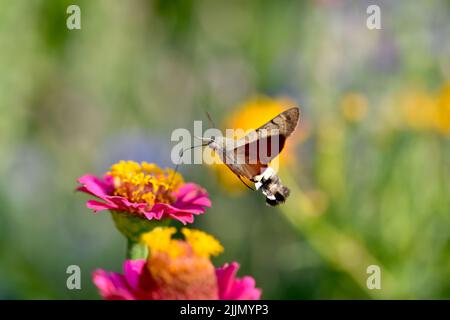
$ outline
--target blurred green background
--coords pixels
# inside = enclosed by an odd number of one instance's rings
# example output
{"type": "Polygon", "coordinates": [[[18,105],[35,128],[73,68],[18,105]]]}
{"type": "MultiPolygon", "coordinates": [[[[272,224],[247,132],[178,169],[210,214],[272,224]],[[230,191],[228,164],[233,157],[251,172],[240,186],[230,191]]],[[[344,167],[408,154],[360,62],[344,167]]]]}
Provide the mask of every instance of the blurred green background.
{"type": "Polygon", "coordinates": [[[171,133],[176,128],[193,128],[193,120],[205,120],[204,110],[208,110],[218,124],[240,105],[255,96],[288,97],[300,105],[302,116],[299,130],[309,128],[303,140],[291,148],[295,160],[281,170],[282,181],[293,190],[291,197],[279,210],[265,206],[262,195],[247,191],[231,194],[207,165],[183,166],[181,170],[186,179],[203,185],[209,192],[214,205],[193,224],[219,238],[226,251],[213,261],[216,265],[235,260],[241,264],[239,275],[252,274],[266,299],[403,298],[450,298],[450,144],[449,140],[450,104],[450,1],[244,1],[150,1],[138,0],[52,1],[1,0],[0,16],[0,299],[99,299],[89,276],[96,267],[120,272],[125,252],[125,240],[117,232],[108,213],[93,214],[84,206],[88,196],[74,192],[77,178],[86,173],[101,175],[119,159],[154,162],[170,167],[171,133]],[[81,7],[82,30],[66,29],[66,7],[74,2],[81,7]],[[82,271],[82,290],[70,290],[66,286],[66,266],[79,265],[82,271]],[[368,290],[366,267],[372,263],[381,266],[382,290],[368,290]],[[368,30],[366,8],[371,4],[380,5],[382,30],[368,30]]]}

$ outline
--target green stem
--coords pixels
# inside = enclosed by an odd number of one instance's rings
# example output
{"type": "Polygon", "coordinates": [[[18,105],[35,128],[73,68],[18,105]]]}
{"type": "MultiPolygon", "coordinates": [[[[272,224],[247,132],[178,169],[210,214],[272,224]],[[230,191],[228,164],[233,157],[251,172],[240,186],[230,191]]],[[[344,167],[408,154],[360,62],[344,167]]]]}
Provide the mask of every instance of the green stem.
{"type": "Polygon", "coordinates": [[[147,250],[146,246],[141,243],[130,238],[127,238],[127,245],[126,258],[129,259],[133,260],[140,259],[145,259],[147,256],[147,250]]]}
{"type": "Polygon", "coordinates": [[[150,231],[156,227],[163,227],[169,225],[170,221],[171,220],[167,219],[156,221],[150,221],[144,218],[132,215],[128,213],[115,211],[111,211],[112,217],[116,227],[127,240],[127,250],[126,259],[145,259],[147,256],[147,248],[140,242],[142,234],[150,231]]]}

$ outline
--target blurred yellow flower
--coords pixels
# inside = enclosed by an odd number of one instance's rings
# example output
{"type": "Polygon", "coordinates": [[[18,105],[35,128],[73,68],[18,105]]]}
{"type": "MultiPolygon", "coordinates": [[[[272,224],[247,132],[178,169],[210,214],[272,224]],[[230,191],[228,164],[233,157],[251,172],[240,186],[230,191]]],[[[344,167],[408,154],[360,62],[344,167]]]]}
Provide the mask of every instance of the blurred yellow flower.
{"type": "Polygon", "coordinates": [[[441,133],[446,135],[450,134],[450,83],[449,83],[443,87],[439,94],[437,98],[437,122],[437,130],[441,133]]]}
{"type": "Polygon", "coordinates": [[[435,128],[437,116],[437,111],[435,98],[432,95],[425,91],[419,90],[411,90],[401,96],[399,102],[401,110],[401,114],[405,125],[415,130],[431,130],[435,128]]]}
{"type": "Polygon", "coordinates": [[[421,131],[431,131],[446,135],[450,134],[450,84],[446,84],[436,95],[423,90],[411,90],[401,96],[399,101],[401,110],[401,114],[404,124],[411,129],[421,131]]]}
{"type": "MultiPolygon", "coordinates": [[[[227,119],[225,119],[223,127],[227,129],[241,129],[245,132],[252,129],[256,129],[285,110],[296,105],[294,101],[288,98],[271,98],[264,96],[257,96],[237,106],[227,119]]],[[[294,147],[296,143],[307,139],[309,132],[305,127],[302,122],[289,139],[285,147],[279,157],[280,165],[295,163],[295,156],[294,147]]],[[[212,166],[216,172],[219,179],[222,185],[227,190],[234,194],[238,194],[247,188],[239,180],[224,164],[220,163],[212,166]]],[[[233,138],[238,139],[242,138],[245,134],[240,135],[238,131],[233,138]]]]}
{"type": "Polygon", "coordinates": [[[368,106],[368,102],[366,97],[361,94],[357,93],[348,93],[341,99],[340,106],[342,114],[345,119],[350,122],[359,122],[364,119],[367,114],[368,106]]]}

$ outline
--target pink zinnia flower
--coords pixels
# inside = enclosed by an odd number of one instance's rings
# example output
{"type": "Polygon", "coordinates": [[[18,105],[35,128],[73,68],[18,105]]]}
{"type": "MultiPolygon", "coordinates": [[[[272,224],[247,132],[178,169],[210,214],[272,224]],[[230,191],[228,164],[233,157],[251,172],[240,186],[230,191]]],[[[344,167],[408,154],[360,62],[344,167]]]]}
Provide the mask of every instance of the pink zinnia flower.
{"type": "Polygon", "coordinates": [[[102,201],[92,200],[87,201],[87,207],[95,211],[110,210],[129,213],[150,220],[154,219],[158,220],[169,217],[180,221],[184,224],[193,222],[194,216],[205,212],[205,207],[209,207],[211,203],[205,190],[194,183],[184,183],[182,176],[170,169],[163,170],[155,165],[144,162],[140,164],[132,161],[121,161],[112,166],[111,170],[102,179],[92,175],[83,176],[77,180],[81,185],[77,190],[93,195],[102,201]]]}
{"type": "Polygon", "coordinates": [[[219,242],[208,234],[196,230],[182,229],[186,240],[177,240],[170,238],[176,232],[175,228],[163,228],[159,227],[144,235],[143,239],[147,243],[150,254],[147,260],[126,260],[124,264],[124,274],[115,273],[102,270],[95,271],[93,275],[93,282],[98,288],[102,297],[109,300],[117,299],[124,300],[197,299],[244,300],[242,299],[255,300],[260,298],[261,290],[256,288],[254,278],[247,276],[240,279],[235,277],[240,266],[235,262],[226,264],[221,268],[215,269],[210,260],[210,256],[220,253],[223,249],[219,242]]]}

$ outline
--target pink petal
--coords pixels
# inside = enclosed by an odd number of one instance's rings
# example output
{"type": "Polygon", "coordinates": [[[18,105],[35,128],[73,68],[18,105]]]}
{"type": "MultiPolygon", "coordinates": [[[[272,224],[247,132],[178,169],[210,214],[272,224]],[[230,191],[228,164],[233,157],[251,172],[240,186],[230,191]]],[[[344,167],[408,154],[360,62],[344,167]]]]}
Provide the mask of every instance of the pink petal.
{"type": "Polygon", "coordinates": [[[123,266],[124,272],[124,276],[127,282],[133,290],[138,290],[139,280],[139,279],[143,272],[143,270],[145,266],[146,260],[144,259],[140,259],[136,260],[127,260],[125,261],[123,266]]]}
{"type": "Polygon", "coordinates": [[[222,267],[216,269],[216,275],[218,280],[219,294],[219,298],[221,299],[225,299],[224,297],[228,296],[229,293],[231,289],[233,282],[233,280],[239,268],[239,264],[235,262],[234,262],[230,264],[226,264],[222,267]]]}
{"type": "Polygon", "coordinates": [[[109,272],[99,269],[101,270],[96,270],[93,274],[93,281],[99,290],[101,296],[106,299],[111,300],[134,300],[135,298],[133,294],[128,290],[125,278],[121,274],[109,272]]]}
{"type": "Polygon", "coordinates": [[[211,203],[205,190],[199,186],[195,184],[191,183],[187,183],[182,186],[179,190],[176,195],[177,199],[176,206],[184,204],[193,204],[202,206],[206,206],[210,207],[211,203]]]}
{"type": "Polygon", "coordinates": [[[113,204],[109,204],[94,200],[88,200],[86,204],[88,208],[92,209],[95,212],[105,210],[117,209],[117,206],[113,204]]]}
{"type": "Polygon", "coordinates": [[[93,175],[84,175],[78,179],[78,182],[83,185],[77,189],[80,191],[85,192],[95,196],[101,199],[103,199],[108,196],[108,195],[112,190],[111,191],[112,186],[107,184],[102,180],[93,175]]]}
{"type": "Polygon", "coordinates": [[[170,214],[168,215],[175,219],[179,221],[185,225],[189,223],[193,223],[194,219],[194,218],[193,214],[187,213],[183,213],[179,212],[175,214],[170,214]]]}
{"type": "Polygon", "coordinates": [[[165,216],[169,216],[177,220],[178,220],[184,224],[187,222],[193,222],[193,216],[204,212],[204,208],[186,209],[182,208],[178,208],[168,204],[161,203],[157,203],[152,207],[150,211],[145,214],[147,217],[150,213],[154,213],[154,218],[158,220],[162,219],[165,216]]]}
{"type": "Polygon", "coordinates": [[[235,278],[237,271],[239,268],[239,264],[235,262],[230,264],[226,264],[221,268],[216,269],[216,274],[218,283],[219,291],[219,299],[224,300],[259,300],[262,290],[255,288],[255,282],[253,278],[248,276],[241,279],[237,279],[235,278]]]}

